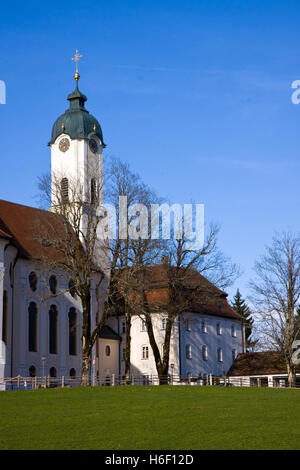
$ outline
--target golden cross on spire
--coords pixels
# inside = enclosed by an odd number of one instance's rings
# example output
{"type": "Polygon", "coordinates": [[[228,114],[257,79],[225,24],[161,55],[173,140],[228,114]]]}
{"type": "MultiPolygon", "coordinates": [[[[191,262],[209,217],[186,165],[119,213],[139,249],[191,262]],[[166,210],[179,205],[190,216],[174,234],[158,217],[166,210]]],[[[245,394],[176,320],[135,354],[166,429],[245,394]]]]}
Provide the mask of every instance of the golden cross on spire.
{"type": "Polygon", "coordinates": [[[80,54],[79,55],[79,51],[77,49],[73,58],[72,56],[72,61],[73,59],[76,65],[76,72],[74,76],[75,80],[78,80],[80,77],[78,71],[78,61],[84,56],[80,54]]]}

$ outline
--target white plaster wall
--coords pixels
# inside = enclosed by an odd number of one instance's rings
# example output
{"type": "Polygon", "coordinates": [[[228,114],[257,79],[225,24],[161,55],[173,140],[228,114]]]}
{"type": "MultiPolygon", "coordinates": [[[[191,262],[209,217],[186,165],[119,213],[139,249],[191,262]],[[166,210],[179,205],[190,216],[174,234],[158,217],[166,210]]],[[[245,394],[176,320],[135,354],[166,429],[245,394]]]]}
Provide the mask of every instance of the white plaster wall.
{"type": "Polygon", "coordinates": [[[99,352],[98,364],[99,376],[100,380],[103,380],[107,376],[111,376],[112,374],[119,375],[119,341],[109,339],[101,338],[98,340],[99,352]],[[106,346],[110,346],[110,356],[106,356],[106,346]]]}
{"type": "MultiPolygon", "coordinates": [[[[72,140],[67,134],[61,134],[51,146],[51,166],[52,182],[58,181],[64,177],[68,178],[70,186],[80,183],[84,189],[84,197],[86,201],[90,192],[90,180],[92,177],[96,177],[101,199],[103,198],[103,148],[99,139],[95,136],[92,137],[98,142],[98,147],[99,151],[96,153],[91,152],[88,145],[88,140],[84,139],[76,139],[72,140]],[[70,148],[65,152],[61,152],[59,149],[59,142],[64,138],[68,138],[70,142],[70,148]]],[[[55,199],[52,201],[55,206],[55,199]]]]}
{"type": "MultiPolygon", "coordinates": [[[[206,374],[223,375],[230,367],[232,363],[232,350],[235,349],[237,354],[243,352],[242,327],[241,322],[231,319],[220,317],[189,313],[184,313],[175,323],[173,329],[170,346],[170,359],[169,364],[174,364],[173,375],[185,377],[190,373],[194,377],[206,374]],[[208,358],[206,362],[202,358],[202,345],[206,345],[208,349],[208,358]],[[191,344],[192,357],[189,360],[186,356],[186,345],[191,344]],[[219,362],[217,356],[217,348],[221,347],[223,354],[223,361],[219,362]],[[207,325],[207,333],[201,332],[201,320],[205,320],[207,325]],[[232,337],[231,332],[231,327],[233,323],[236,327],[236,337],[232,337]],[[222,335],[217,335],[217,322],[222,326],[222,335]],[[187,330],[187,319],[189,328],[187,330]]],[[[131,373],[136,374],[157,375],[156,365],[150,344],[147,331],[142,331],[142,322],[141,318],[137,316],[133,316],[132,320],[131,335],[131,373]],[[142,346],[148,346],[149,350],[149,359],[142,359],[142,346]]],[[[122,361],[122,351],[125,347],[125,334],[122,330],[122,323],[126,321],[124,317],[115,317],[108,320],[108,324],[122,337],[122,341],[120,345],[120,364],[121,374],[124,374],[124,361],[122,361]]],[[[162,314],[152,314],[152,320],[156,339],[162,355],[162,349],[165,331],[161,329],[161,324],[162,314]]],[[[169,374],[173,373],[170,366],[169,374]]]]}
{"type": "Polygon", "coordinates": [[[236,350],[236,355],[243,352],[243,338],[242,323],[236,320],[222,317],[189,313],[185,313],[182,317],[181,326],[181,372],[184,377],[190,373],[194,378],[206,374],[222,375],[227,372],[233,362],[232,357],[232,351],[236,350]],[[186,345],[191,344],[192,358],[188,359],[186,356],[186,345]],[[207,345],[208,356],[206,361],[202,356],[202,346],[207,345]],[[217,348],[221,348],[223,355],[222,362],[218,361],[217,352],[217,348]],[[217,322],[221,325],[222,331],[221,335],[217,334],[217,322]],[[202,321],[204,320],[207,327],[207,332],[202,332],[202,321]],[[232,336],[231,331],[231,326],[235,324],[236,336],[232,336]],[[190,329],[185,328],[187,319],[190,329]]]}

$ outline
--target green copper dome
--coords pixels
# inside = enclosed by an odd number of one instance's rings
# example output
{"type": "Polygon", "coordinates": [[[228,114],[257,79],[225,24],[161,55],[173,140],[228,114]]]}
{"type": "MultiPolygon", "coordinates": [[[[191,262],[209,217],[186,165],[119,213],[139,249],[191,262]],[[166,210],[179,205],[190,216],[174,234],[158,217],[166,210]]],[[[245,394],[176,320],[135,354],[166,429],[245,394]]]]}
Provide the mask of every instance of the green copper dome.
{"type": "Polygon", "coordinates": [[[71,139],[89,139],[92,135],[96,135],[101,141],[105,148],[101,126],[95,117],[93,116],[85,109],[84,104],[87,99],[85,95],[80,92],[78,88],[78,79],[76,79],[76,88],[67,98],[70,103],[70,108],[66,110],[64,114],[59,117],[55,122],[52,129],[51,142],[50,140],[49,145],[54,143],[58,136],[62,134],[66,134],[70,136],[71,139]]]}

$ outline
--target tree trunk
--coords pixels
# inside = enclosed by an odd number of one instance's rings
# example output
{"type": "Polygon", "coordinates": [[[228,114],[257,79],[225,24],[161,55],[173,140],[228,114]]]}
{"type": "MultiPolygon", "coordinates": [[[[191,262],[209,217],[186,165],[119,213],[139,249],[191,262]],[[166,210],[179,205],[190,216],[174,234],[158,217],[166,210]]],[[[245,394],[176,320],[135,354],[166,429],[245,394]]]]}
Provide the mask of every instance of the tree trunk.
{"type": "Polygon", "coordinates": [[[90,291],[88,288],[88,293],[82,300],[83,311],[82,314],[82,335],[81,339],[82,353],[81,383],[81,386],[86,386],[90,385],[90,373],[91,353],[90,330],[90,291]]]}
{"type": "Polygon", "coordinates": [[[85,348],[82,352],[82,363],[81,382],[81,386],[89,386],[90,384],[90,352],[89,348],[85,348]]]}
{"type": "Polygon", "coordinates": [[[288,386],[291,387],[295,387],[296,385],[296,379],[295,366],[291,363],[293,362],[287,362],[288,381],[288,386]]]}
{"type": "Polygon", "coordinates": [[[128,381],[130,380],[130,375],[131,365],[130,361],[131,349],[131,333],[130,335],[131,329],[131,316],[127,309],[125,313],[125,318],[126,322],[125,329],[125,372],[125,380],[128,381]]]}

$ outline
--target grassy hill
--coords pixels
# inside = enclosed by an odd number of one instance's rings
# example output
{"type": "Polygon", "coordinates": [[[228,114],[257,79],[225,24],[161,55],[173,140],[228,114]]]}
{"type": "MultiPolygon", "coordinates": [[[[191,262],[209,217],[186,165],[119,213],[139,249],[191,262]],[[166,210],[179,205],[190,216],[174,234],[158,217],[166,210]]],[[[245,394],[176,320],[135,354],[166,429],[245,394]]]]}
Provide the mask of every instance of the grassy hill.
{"type": "Polygon", "coordinates": [[[300,390],[253,388],[230,388],[185,386],[167,387],[142,387],[129,386],[115,388],[109,387],[95,388],[55,389],[0,392],[0,408],[1,424],[0,449],[61,449],[149,450],[224,449],[300,449],[300,390]]]}

